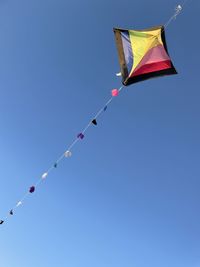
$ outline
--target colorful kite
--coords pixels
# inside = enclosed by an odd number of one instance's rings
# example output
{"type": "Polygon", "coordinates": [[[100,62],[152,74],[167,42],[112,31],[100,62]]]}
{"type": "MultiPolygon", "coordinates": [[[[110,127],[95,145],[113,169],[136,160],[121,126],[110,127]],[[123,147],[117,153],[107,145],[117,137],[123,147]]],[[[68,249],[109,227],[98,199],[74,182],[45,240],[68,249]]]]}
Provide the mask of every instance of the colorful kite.
{"type": "Polygon", "coordinates": [[[121,69],[122,81],[125,86],[134,83],[151,78],[166,75],[177,74],[177,73],[172,63],[168,53],[167,48],[165,37],[164,27],[162,26],[156,27],[140,31],[138,30],[130,30],[120,29],[114,28],[115,37],[117,46],[120,65],[121,69]]]}

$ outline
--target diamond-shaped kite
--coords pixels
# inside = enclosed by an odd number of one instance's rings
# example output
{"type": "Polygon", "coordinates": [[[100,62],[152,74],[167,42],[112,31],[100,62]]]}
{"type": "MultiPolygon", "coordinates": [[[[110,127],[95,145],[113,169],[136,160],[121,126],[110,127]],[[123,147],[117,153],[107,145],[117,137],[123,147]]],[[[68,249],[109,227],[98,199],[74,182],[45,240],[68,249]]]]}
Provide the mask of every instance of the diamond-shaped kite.
{"type": "Polygon", "coordinates": [[[157,27],[151,28],[144,30],[129,30],[114,28],[115,37],[117,46],[120,65],[121,69],[122,79],[123,84],[127,85],[154,77],[175,74],[177,74],[168,53],[165,37],[164,26],[159,26],[157,27]]]}

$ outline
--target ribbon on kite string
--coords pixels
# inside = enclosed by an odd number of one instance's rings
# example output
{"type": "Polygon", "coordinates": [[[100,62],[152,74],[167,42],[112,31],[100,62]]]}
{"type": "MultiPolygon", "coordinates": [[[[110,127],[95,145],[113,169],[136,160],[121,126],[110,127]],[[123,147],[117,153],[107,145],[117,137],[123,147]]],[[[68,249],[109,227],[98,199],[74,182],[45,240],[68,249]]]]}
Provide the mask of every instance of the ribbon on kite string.
{"type": "Polygon", "coordinates": [[[22,205],[24,201],[29,195],[30,194],[34,193],[36,189],[40,184],[43,180],[45,180],[52,170],[57,168],[59,163],[65,158],[68,158],[72,156],[72,149],[80,139],[81,141],[85,136],[85,134],[88,129],[91,125],[97,125],[97,119],[101,114],[107,110],[108,105],[112,102],[114,97],[118,96],[121,91],[124,87],[125,86],[122,86],[118,89],[113,89],[111,92],[112,96],[110,98],[105,104],[96,114],[83,129],[80,133],[78,133],[76,137],[73,141],[68,147],[66,151],[55,161],[53,165],[51,165],[49,169],[41,175],[41,176],[35,184],[30,186],[28,190],[24,195],[9,212],[6,217],[2,220],[0,220],[0,225],[4,223],[8,218],[9,216],[13,216],[16,209],[22,205]]]}

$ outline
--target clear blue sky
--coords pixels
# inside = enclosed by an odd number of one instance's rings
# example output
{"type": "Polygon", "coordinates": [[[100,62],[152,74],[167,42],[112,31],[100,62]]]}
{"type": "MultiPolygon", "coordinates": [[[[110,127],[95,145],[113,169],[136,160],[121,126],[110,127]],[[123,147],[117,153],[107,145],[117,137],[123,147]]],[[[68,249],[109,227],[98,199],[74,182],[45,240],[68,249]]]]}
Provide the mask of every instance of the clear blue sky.
{"type": "MultiPolygon", "coordinates": [[[[56,170],[51,173],[46,181],[38,188],[0,229],[0,267],[7,267],[181,267],[200,267],[200,171],[199,167],[200,147],[199,63],[200,59],[199,15],[200,1],[189,1],[183,12],[166,30],[169,53],[179,74],[162,78],[154,79],[127,87],[111,104],[106,112],[98,119],[98,126],[89,129],[84,140],[74,147],[72,158],[64,160],[56,170]]],[[[116,27],[141,29],[165,23],[173,13],[174,7],[180,3],[175,0],[135,0],[101,0],[48,0],[0,0],[0,120],[1,124],[0,145],[0,218],[4,216],[26,191],[58,157],[110,96],[110,89],[120,87],[121,82],[114,74],[120,70],[112,28],[116,27]]]]}

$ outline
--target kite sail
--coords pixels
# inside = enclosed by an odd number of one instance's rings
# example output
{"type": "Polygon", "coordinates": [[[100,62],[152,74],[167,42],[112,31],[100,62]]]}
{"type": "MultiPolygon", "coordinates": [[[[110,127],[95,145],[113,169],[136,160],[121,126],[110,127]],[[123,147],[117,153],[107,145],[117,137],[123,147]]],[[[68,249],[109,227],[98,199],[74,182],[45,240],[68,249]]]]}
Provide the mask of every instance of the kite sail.
{"type": "Polygon", "coordinates": [[[114,28],[114,32],[115,36],[122,77],[122,82],[125,86],[154,77],[162,76],[166,75],[177,74],[177,72],[173,65],[168,53],[165,37],[165,32],[163,26],[156,27],[143,30],[130,30],[114,28]]]}

